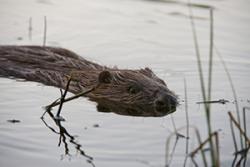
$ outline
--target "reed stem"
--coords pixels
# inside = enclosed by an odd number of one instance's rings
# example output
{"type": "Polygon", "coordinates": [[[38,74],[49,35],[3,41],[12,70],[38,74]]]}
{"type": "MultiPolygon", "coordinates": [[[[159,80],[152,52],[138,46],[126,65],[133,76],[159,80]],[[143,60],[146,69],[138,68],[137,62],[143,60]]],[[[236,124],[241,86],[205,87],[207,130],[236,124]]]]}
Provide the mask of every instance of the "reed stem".
{"type": "MultiPolygon", "coordinates": [[[[213,29],[214,31],[213,23],[214,25],[213,20],[213,10],[211,7],[210,12],[210,41],[209,56],[209,67],[208,82],[208,96],[207,100],[209,101],[211,100],[212,86],[212,75],[213,59],[213,39],[214,33],[213,29]]],[[[210,105],[207,106],[210,107],[210,105]]]]}
{"type": "Polygon", "coordinates": [[[186,124],[187,128],[186,129],[186,148],[185,152],[186,154],[184,162],[184,166],[183,164],[184,167],[186,166],[187,159],[188,155],[187,157],[189,150],[189,120],[188,109],[188,105],[187,90],[187,85],[185,77],[184,80],[184,86],[185,102],[185,108],[186,124]]]}
{"type": "Polygon", "coordinates": [[[45,15],[44,17],[44,27],[43,40],[43,47],[47,46],[46,45],[46,41],[47,31],[47,19],[45,15]]]}
{"type": "MultiPolygon", "coordinates": [[[[193,15],[191,6],[189,6],[189,15],[193,36],[195,46],[195,50],[196,54],[198,68],[200,80],[200,83],[202,92],[202,96],[204,101],[206,101],[208,100],[206,99],[211,96],[211,92],[208,92],[209,96],[207,97],[206,94],[202,67],[198,42],[195,25],[195,23],[193,19],[193,15]]],[[[210,104],[205,103],[204,106],[205,111],[206,115],[207,125],[208,131],[208,135],[209,137],[212,133],[211,121],[210,116],[210,104]]],[[[211,151],[210,152],[211,159],[212,165],[214,167],[216,166],[215,162],[214,151],[214,147],[213,140],[210,138],[209,142],[211,151]]],[[[213,19],[211,16],[213,16],[212,12],[211,11],[213,10],[210,10],[211,14],[210,12],[210,28],[213,28],[213,19]]],[[[209,74],[210,81],[208,81],[210,85],[209,91],[211,91],[211,84],[212,72],[212,67],[208,67],[211,69],[211,71],[209,74]]],[[[210,59],[212,62],[212,53],[213,45],[211,45],[210,48],[210,59]]],[[[210,40],[213,40],[213,30],[210,30],[210,40]]],[[[188,0],[189,5],[190,4],[190,0],[188,0]]],[[[213,42],[210,42],[210,44],[213,44],[213,42]]]]}
{"type": "MultiPolygon", "coordinates": [[[[232,90],[233,95],[235,103],[236,112],[237,116],[237,120],[241,126],[240,111],[238,101],[238,99],[235,87],[234,86],[232,78],[225,62],[222,56],[219,51],[216,47],[214,47],[217,55],[218,55],[219,58],[221,63],[222,63],[223,67],[225,71],[230,84],[230,86],[232,90]]],[[[243,148],[243,140],[241,135],[240,134],[241,149],[243,148]]],[[[238,151],[237,149],[236,151],[238,151]]]]}

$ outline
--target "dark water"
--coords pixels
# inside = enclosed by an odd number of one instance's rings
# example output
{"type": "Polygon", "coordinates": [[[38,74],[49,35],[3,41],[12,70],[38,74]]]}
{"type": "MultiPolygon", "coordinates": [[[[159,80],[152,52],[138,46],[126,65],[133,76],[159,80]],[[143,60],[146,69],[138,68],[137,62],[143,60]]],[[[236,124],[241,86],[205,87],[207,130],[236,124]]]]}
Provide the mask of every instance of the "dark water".
{"type": "MultiPolygon", "coordinates": [[[[95,0],[91,1],[83,0],[66,1],[52,0],[27,1],[9,0],[0,0],[0,44],[36,44],[41,45],[43,41],[43,16],[47,17],[48,28],[47,35],[47,45],[60,46],[73,50],[87,59],[105,65],[136,69],[148,66],[153,69],[157,75],[165,80],[170,88],[180,96],[180,100],[184,100],[184,77],[187,81],[188,101],[190,121],[191,125],[198,127],[203,138],[207,137],[207,129],[203,106],[195,104],[201,100],[200,88],[190,23],[186,1],[164,1],[122,0],[95,0]],[[30,17],[32,17],[32,35],[29,40],[28,26],[30,17]]],[[[83,98],[70,102],[63,107],[63,116],[68,121],[60,123],[62,127],[70,134],[66,138],[66,142],[62,142],[58,148],[59,134],[52,132],[52,128],[58,132],[59,128],[47,114],[44,119],[45,124],[40,118],[44,111],[43,107],[50,103],[58,97],[60,93],[58,89],[30,82],[20,82],[0,77],[0,166],[6,167],[19,166],[86,166],[157,166],[165,166],[166,142],[167,138],[174,130],[170,116],[155,118],[132,117],[117,115],[113,113],[103,113],[97,112],[95,103],[83,98]],[[21,120],[15,124],[6,120],[21,120]],[[48,128],[45,123],[52,127],[48,128]]],[[[249,100],[250,88],[249,84],[250,62],[249,56],[250,50],[250,14],[249,16],[250,2],[245,0],[215,0],[211,1],[192,1],[194,15],[203,63],[207,64],[209,45],[209,12],[207,7],[214,7],[214,21],[215,45],[227,63],[239,100],[240,108],[250,105],[249,100]]],[[[219,130],[221,159],[222,166],[229,166],[232,162],[234,149],[229,124],[227,112],[235,110],[232,92],[225,72],[219,59],[216,55],[214,59],[213,86],[212,99],[226,99],[231,102],[225,105],[217,104],[212,104],[212,125],[214,130],[219,130]]],[[[178,143],[170,166],[183,166],[185,154],[185,139],[180,139],[178,143]]],[[[177,128],[185,126],[185,115],[183,102],[173,115],[177,128]]],[[[194,134],[191,129],[189,150],[193,150],[198,145],[194,134]]],[[[247,128],[250,128],[248,112],[247,128]]],[[[207,74],[207,65],[203,69],[207,74]]],[[[196,159],[200,164],[200,155],[196,159]]],[[[184,129],[180,133],[185,134],[184,129]]]]}

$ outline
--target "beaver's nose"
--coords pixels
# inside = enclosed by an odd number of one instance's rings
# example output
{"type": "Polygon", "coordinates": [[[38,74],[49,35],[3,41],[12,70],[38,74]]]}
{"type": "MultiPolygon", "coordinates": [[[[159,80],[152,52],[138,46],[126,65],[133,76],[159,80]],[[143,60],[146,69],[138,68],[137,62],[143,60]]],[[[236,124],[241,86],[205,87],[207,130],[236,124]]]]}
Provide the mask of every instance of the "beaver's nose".
{"type": "Polygon", "coordinates": [[[171,95],[167,94],[162,94],[160,95],[159,95],[157,99],[155,101],[155,107],[157,111],[159,111],[168,110],[168,111],[176,107],[178,102],[177,103],[177,98],[171,95]]]}

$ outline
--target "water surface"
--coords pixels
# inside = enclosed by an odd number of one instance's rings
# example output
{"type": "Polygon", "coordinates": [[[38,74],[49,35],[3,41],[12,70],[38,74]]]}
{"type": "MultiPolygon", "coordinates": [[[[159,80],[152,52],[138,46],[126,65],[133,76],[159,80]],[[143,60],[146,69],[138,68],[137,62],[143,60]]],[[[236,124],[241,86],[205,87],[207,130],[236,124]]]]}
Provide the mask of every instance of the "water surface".
{"type": "MultiPolygon", "coordinates": [[[[24,1],[12,0],[0,0],[0,45],[10,44],[25,45],[31,44],[42,45],[43,41],[43,17],[47,16],[47,45],[64,47],[72,50],[87,59],[104,65],[135,69],[146,67],[150,67],[159,77],[164,79],[170,89],[175,91],[179,95],[181,104],[173,115],[177,128],[186,125],[184,107],[182,100],[184,99],[184,77],[187,81],[188,100],[190,123],[199,128],[204,140],[207,135],[207,130],[205,116],[202,106],[196,104],[201,98],[200,88],[193,42],[187,5],[187,1],[101,0],[76,0],[72,1],[60,0],[28,0],[24,1]],[[28,30],[30,17],[32,20],[32,35],[30,39],[28,30]]],[[[44,111],[43,107],[59,97],[60,93],[58,89],[31,82],[22,82],[0,77],[0,165],[5,167],[20,166],[82,166],[132,166],[136,167],[153,166],[165,166],[166,139],[174,130],[170,116],[155,118],[132,117],[117,115],[113,113],[103,113],[97,112],[95,103],[82,98],[66,104],[63,109],[63,115],[66,120],[62,125],[75,139],[73,143],[67,138],[69,152],[65,156],[65,146],[63,142],[58,148],[59,136],[48,128],[40,118],[44,111]],[[6,120],[18,119],[21,123],[11,123],[6,120]],[[81,154],[84,150],[85,156],[81,154]]],[[[239,100],[240,107],[249,106],[249,100],[250,88],[249,84],[250,62],[249,56],[250,50],[250,17],[249,13],[250,7],[249,1],[217,0],[205,1],[192,1],[195,21],[203,63],[207,65],[209,45],[209,14],[208,7],[214,7],[214,18],[215,44],[227,64],[235,86],[239,100]]],[[[228,166],[232,164],[234,150],[232,141],[227,112],[234,110],[233,97],[231,89],[224,70],[217,56],[214,57],[213,88],[212,99],[226,99],[231,102],[225,105],[216,104],[212,105],[212,124],[214,130],[219,130],[222,166],[228,166]]],[[[171,166],[183,166],[185,154],[185,139],[179,139],[171,166]]],[[[197,146],[196,138],[191,131],[190,144],[190,151],[197,146]]],[[[47,114],[44,120],[57,131],[58,127],[47,114]]],[[[207,66],[204,67],[205,75],[207,74],[207,66]]],[[[247,124],[248,130],[250,125],[248,120],[247,124]]]]}

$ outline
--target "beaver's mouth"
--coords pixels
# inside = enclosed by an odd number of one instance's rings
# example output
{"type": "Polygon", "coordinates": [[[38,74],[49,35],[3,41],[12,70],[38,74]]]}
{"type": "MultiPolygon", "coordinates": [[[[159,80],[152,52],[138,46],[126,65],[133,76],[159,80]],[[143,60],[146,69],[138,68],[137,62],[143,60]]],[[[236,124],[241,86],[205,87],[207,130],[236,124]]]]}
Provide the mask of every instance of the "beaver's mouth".
{"type": "Polygon", "coordinates": [[[172,105],[167,105],[166,107],[160,106],[155,106],[155,110],[158,116],[159,115],[165,115],[170,114],[176,111],[176,106],[172,105]]]}
{"type": "Polygon", "coordinates": [[[177,97],[171,94],[163,93],[165,94],[160,94],[156,100],[155,99],[154,105],[156,112],[167,114],[169,114],[177,110],[176,109],[176,108],[178,104],[178,100],[177,97]]]}

